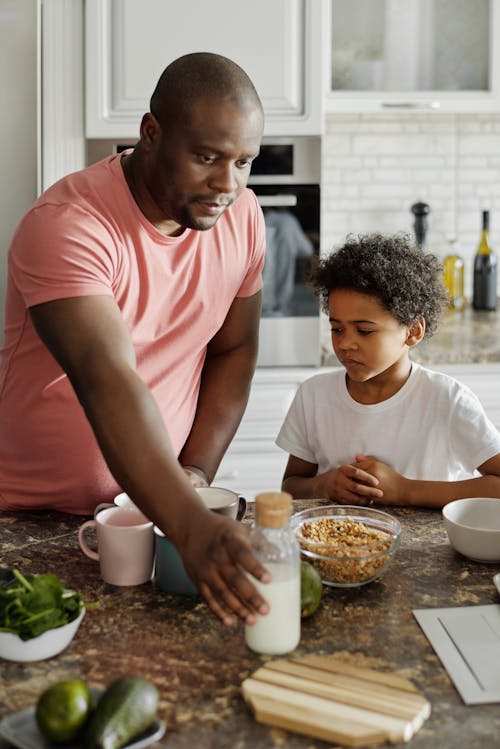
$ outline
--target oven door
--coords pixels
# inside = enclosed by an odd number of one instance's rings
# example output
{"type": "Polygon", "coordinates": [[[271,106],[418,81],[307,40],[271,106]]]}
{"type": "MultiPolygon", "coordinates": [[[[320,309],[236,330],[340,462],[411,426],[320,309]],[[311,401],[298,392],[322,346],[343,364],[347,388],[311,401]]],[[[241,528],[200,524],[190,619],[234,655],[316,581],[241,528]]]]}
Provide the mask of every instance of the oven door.
{"type": "Polygon", "coordinates": [[[263,274],[264,283],[258,366],[299,366],[318,365],[320,361],[320,338],[319,303],[308,281],[311,264],[319,251],[319,185],[315,184],[251,185],[263,210],[266,227],[266,258],[263,274]]]}

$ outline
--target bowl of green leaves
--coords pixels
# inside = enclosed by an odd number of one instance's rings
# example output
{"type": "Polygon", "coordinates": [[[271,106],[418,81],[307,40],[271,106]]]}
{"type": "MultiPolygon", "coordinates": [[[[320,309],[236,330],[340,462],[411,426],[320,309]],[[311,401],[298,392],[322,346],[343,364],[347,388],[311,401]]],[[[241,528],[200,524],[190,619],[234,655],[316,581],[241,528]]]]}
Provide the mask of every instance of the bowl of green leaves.
{"type": "Polygon", "coordinates": [[[27,662],[43,660],[54,656],[65,650],[75,635],[85,614],[85,607],[82,597],[74,591],[67,589],[61,581],[53,574],[23,574],[17,570],[0,569],[0,658],[18,662],[27,662]]]}

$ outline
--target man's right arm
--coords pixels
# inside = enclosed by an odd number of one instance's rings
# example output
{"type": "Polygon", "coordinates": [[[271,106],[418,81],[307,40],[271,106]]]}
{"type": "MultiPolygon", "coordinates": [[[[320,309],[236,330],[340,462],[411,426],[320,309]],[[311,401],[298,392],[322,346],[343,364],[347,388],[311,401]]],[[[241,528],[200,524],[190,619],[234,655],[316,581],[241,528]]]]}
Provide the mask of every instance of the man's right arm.
{"type": "Polygon", "coordinates": [[[264,569],[248,550],[247,527],[207,511],[181,468],[173,451],[162,417],[152,394],[137,374],[134,349],[128,331],[115,300],[109,296],[85,296],[48,302],[29,309],[37,333],[67,375],[92,427],[106,462],[116,481],[150,519],[165,532],[181,552],[189,572],[216,614],[228,622],[232,611],[245,620],[265,603],[243,573],[241,566],[259,578],[264,574],[264,569]]]}

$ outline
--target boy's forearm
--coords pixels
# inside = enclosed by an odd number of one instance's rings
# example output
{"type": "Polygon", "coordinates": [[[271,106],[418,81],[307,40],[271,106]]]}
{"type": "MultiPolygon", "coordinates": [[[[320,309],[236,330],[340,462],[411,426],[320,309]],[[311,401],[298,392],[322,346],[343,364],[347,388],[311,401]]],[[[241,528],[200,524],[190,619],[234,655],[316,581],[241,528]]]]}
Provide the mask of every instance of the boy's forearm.
{"type": "Polygon", "coordinates": [[[328,498],[328,493],[324,487],[320,476],[309,477],[295,476],[289,476],[282,481],[282,490],[291,494],[293,498],[297,499],[328,498]]]}
{"type": "Polygon", "coordinates": [[[408,480],[405,489],[405,496],[401,496],[401,504],[406,505],[436,508],[441,508],[447,503],[457,499],[472,497],[495,497],[500,499],[500,477],[495,475],[486,475],[459,481],[430,481],[408,480]]]}

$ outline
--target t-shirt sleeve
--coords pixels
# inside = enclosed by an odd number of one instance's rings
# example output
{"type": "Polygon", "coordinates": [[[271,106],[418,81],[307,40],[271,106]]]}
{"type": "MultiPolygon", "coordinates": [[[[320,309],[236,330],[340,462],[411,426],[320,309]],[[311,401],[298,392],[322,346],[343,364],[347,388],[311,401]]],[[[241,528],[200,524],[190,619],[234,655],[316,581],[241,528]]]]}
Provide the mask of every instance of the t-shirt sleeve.
{"type": "Polygon", "coordinates": [[[250,260],[245,277],[237,293],[237,297],[249,297],[261,290],[263,286],[262,271],[264,266],[266,241],[265,230],[265,224],[262,210],[253,191],[246,190],[249,209],[247,232],[250,260]]]}
{"type": "Polygon", "coordinates": [[[90,295],[113,295],[112,281],[117,260],[114,243],[110,241],[110,236],[105,227],[85,211],[73,205],[47,204],[34,208],[25,216],[14,236],[9,256],[10,273],[27,307],[57,299],[90,295]]]}
{"type": "Polygon", "coordinates": [[[307,423],[306,410],[304,402],[304,387],[302,384],[297,391],[276,439],[277,446],[294,456],[313,464],[317,464],[317,458],[307,438],[307,423]]]}
{"type": "Polygon", "coordinates": [[[458,455],[463,463],[471,473],[486,461],[500,453],[500,434],[494,425],[487,416],[479,399],[474,392],[462,383],[456,395],[450,423],[449,434],[453,452],[458,455]]]}

